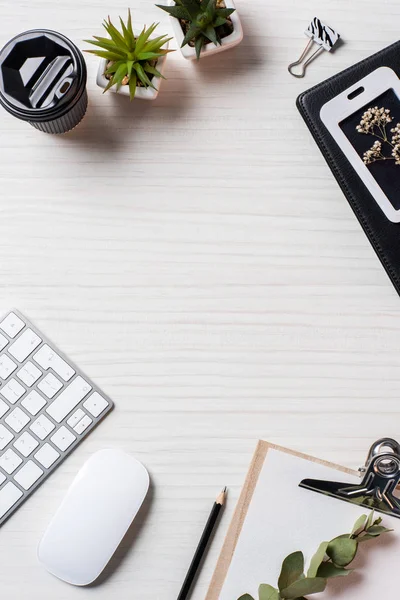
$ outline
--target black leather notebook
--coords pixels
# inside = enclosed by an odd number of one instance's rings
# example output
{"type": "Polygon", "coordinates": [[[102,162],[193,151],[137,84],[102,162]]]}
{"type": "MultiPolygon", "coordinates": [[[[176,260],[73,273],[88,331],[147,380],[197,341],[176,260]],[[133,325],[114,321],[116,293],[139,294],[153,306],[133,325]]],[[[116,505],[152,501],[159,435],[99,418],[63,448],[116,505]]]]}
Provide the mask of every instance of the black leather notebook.
{"type": "Polygon", "coordinates": [[[397,291],[400,296],[400,223],[393,223],[384,214],[369,191],[321,120],[320,113],[322,106],[378,68],[385,66],[394,70],[400,78],[400,41],[399,41],[303,93],[297,98],[297,106],[317,144],[374,249],[397,291]]]}

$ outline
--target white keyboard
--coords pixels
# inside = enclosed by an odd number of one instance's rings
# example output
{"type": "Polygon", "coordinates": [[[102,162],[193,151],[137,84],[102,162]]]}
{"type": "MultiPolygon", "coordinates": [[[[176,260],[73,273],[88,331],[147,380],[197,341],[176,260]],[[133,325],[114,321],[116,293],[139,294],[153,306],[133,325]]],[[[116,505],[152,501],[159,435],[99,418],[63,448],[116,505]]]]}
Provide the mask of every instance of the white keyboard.
{"type": "Polygon", "coordinates": [[[26,318],[16,311],[11,311],[0,323],[0,526],[112,408],[114,404],[33,326],[26,318]]]}

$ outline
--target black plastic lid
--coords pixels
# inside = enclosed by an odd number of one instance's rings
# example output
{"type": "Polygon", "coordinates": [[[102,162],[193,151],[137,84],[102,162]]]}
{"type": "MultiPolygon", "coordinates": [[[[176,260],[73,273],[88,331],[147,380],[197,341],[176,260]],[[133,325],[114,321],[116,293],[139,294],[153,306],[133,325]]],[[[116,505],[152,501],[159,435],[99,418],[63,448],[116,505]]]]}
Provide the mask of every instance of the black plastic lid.
{"type": "Polygon", "coordinates": [[[78,48],[66,37],[56,32],[48,30],[31,30],[18,35],[8,42],[0,52],[0,103],[12,114],[21,119],[31,121],[46,121],[60,117],[69,111],[80,98],[86,86],[86,66],[82,55],[78,48]]]}

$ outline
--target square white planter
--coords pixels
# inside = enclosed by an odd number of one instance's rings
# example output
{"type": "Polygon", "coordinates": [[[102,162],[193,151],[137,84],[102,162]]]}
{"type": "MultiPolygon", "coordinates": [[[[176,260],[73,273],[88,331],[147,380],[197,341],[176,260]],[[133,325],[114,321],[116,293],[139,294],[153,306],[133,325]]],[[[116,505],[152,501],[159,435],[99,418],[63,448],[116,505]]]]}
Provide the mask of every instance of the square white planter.
{"type": "MultiPolygon", "coordinates": [[[[233,32],[221,40],[222,44],[217,46],[211,42],[208,44],[204,45],[200,55],[200,58],[212,55],[227,50],[236,46],[243,40],[243,30],[240,18],[236,9],[230,16],[233,26],[233,32]]],[[[176,40],[184,58],[192,60],[197,58],[195,48],[188,44],[182,48],[181,45],[184,38],[184,34],[179,20],[176,18],[170,15],[171,22],[176,40]]],[[[233,0],[225,0],[226,8],[235,8],[233,0]]],[[[168,5],[173,6],[175,5],[174,0],[168,0],[168,5]]]]}
{"type": "MultiPolygon", "coordinates": [[[[156,89],[149,87],[145,88],[137,85],[134,99],[150,100],[154,100],[157,98],[162,80],[162,78],[154,76],[151,81],[156,89]]],[[[101,59],[98,70],[96,82],[99,87],[104,88],[108,85],[109,81],[104,75],[108,61],[105,59],[101,59]]],[[[112,86],[108,91],[128,96],[129,98],[129,85],[123,85],[117,90],[117,86],[112,86]]],[[[157,70],[162,74],[164,70],[167,56],[167,54],[159,58],[156,65],[157,70]]],[[[140,34],[140,30],[134,30],[135,37],[140,34]]],[[[169,43],[165,43],[164,49],[168,49],[169,43]]]]}

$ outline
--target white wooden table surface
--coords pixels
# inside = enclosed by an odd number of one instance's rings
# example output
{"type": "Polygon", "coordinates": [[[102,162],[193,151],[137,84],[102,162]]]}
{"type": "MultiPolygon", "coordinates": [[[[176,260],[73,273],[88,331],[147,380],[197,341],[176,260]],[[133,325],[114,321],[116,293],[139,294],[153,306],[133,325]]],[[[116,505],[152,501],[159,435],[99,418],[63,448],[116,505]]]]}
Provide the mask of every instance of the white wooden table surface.
{"type": "MultiPolygon", "coordinates": [[[[167,78],[154,105],[102,93],[95,85],[96,58],[88,57],[90,106],[85,120],[73,133],[60,137],[43,134],[0,111],[0,310],[18,307],[114,399],[117,408],[0,530],[0,595],[7,600],[50,600],[109,599],[172,600],[176,597],[214,497],[223,485],[229,485],[230,500],[193,598],[203,598],[255,445],[259,437],[354,467],[364,460],[369,443],[384,435],[400,438],[400,302],[395,292],[295,108],[297,93],[398,39],[400,8],[398,1],[346,0],[237,0],[246,35],[239,48],[193,65],[177,53],[168,57],[167,78]],[[146,464],[153,480],[152,500],[132,546],[121,551],[108,580],[95,588],[73,588],[48,575],[37,562],[35,547],[80,466],[95,450],[112,446],[124,448],[146,464]],[[334,55],[324,54],[311,66],[306,80],[297,81],[286,72],[287,64],[298,57],[306,43],[303,30],[315,14],[339,30],[346,42],[334,55]]],[[[124,15],[127,4],[102,0],[0,0],[0,44],[24,30],[41,26],[61,31],[83,48],[83,39],[100,33],[102,17],[124,15]]],[[[131,7],[136,25],[161,20],[163,31],[170,32],[169,18],[148,0],[135,0],[131,7]]]]}

